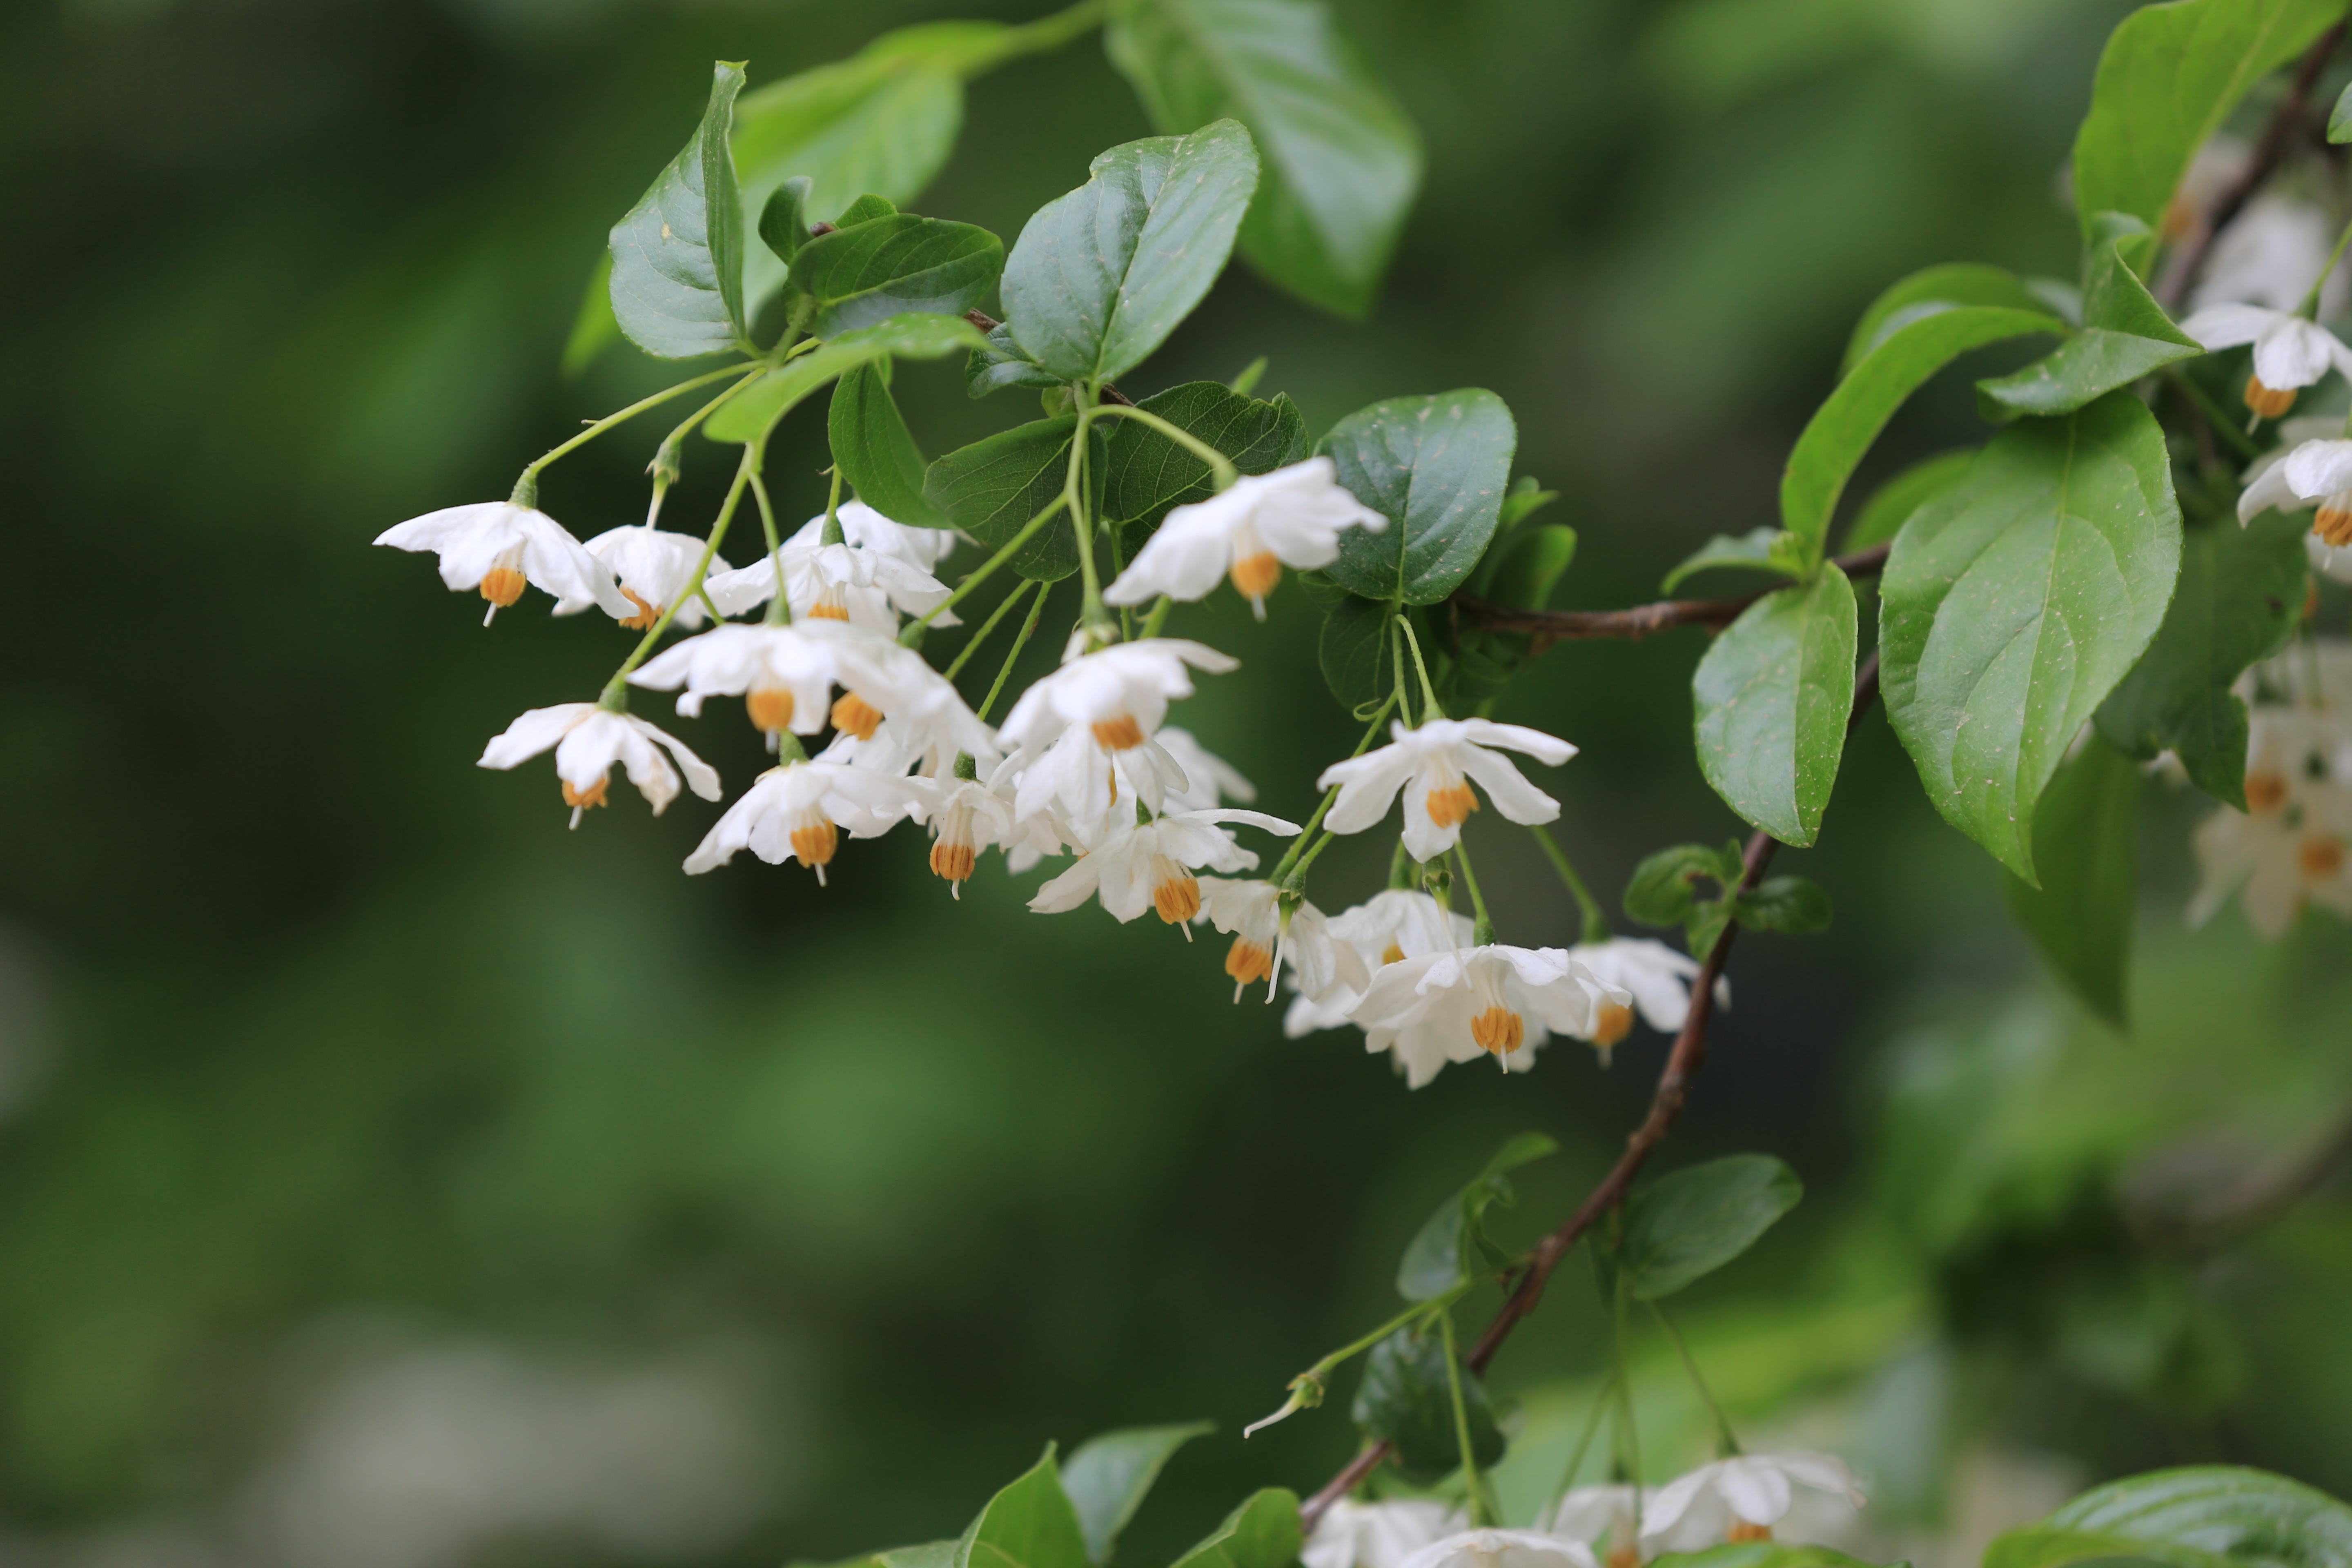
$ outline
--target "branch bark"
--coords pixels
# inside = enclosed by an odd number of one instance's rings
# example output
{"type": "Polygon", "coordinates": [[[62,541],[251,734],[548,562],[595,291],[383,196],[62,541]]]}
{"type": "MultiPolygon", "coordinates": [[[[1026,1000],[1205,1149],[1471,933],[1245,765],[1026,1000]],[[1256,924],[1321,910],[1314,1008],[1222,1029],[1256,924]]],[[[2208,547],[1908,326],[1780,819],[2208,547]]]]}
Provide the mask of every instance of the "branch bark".
{"type": "MultiPolygon", "coordinates": [[[[1706,1062],[1716,986],[1739,928],[1735,922],[1727,925],[1706,956],[1692,984],[1690,1008],[1664,1068],[1644,1119],[1628,1137],[1626,1151],[1569,1218],[1534,1247],[1504,1304],[1466,1356],[1466,1364],[1482,1374],[1511,1331],[1539,1305],[1549,1277],[1601,1215],[1622,1201],[1631,1184],[1685,1107],[1691,1079],[1706,1062]]],[[[1301,1507],[1302,1528],[1311,1532],[1323,1512],[1357,1485],[1390,1453],[1386,1441],[1368,1447],[1301,1507]]],[[[1739,891],[1750,890],[1759,882],[1780,844],[1759,829],[1746,845],[1739,891]]],[[[1848,729],[1850,733],[1878,693],[1878,656],[1874,650],[1860,667],[1848,729]]]]}
{"type": "MultiPolygon", "coordinates": [[[[1780,584],[1742,595],[1707,600],[1668,600],[1612,611],[1519,610],[1459,593],[1450,600],[1459,616],[1485,629],[1526,631],[1535,635],[1538,654],[1558,640],[1638,639],[1681,626],[1702,626],[1718,629],[1730,624],[1751,605],[1789,584],[1780,584]]],[[[1874,574],[1884,567],[1891,545],[1884,544],[1833,559],[1849,577],[1874,574]]]]}

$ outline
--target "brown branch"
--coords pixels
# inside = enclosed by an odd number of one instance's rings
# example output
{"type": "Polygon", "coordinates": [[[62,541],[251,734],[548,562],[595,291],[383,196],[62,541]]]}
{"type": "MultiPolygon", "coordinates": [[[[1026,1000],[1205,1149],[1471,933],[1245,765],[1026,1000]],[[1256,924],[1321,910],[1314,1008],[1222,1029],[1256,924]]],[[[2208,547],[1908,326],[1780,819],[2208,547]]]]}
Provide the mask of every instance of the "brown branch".
{"type": "MultiPolygon", "coordinates": [[[[992,331],[1002,323],[975,308],[964,313],[964,319],[984,333],[992,331]]],[[[1118,405],[1134,406],[1133,401],[1110,384],[1105,382],[1099,390],[1103,402],[1118,405]]]]}
{"type": "MultiPolygon", "coordinates": [[[[1629,1137],[1624,1153],[1566,1222],[1536,1245],[1504,1304],[1465,1359],[1472,1371],[1483,1373],[1507,1336],[1540,1302],[1549,1277],[1601,1215],[1622,1201],[1631,1184],[1684,1110],[1690,1080],[1706,1060],[1716,985],[1739,927],[1728,922],[1708,952],[1692,984],[1689,1011],[1664,1068],[1644,1120],[1629,1137]]],[[[1384,1440],[1368,1447],[1301,1506],[1302,1528],[1310,1531],[1325,1511],[1367,1476],[1391,1450],[1384,1440]]],[[[1779,845],[1760,829],[1747,842],[1738,891],[1757,886],[1779,845]]],[[[1875,697],[1878,689],[1878,655],[1874,650],[1858,669],[1849,732],[1875,697]]]]}
{"type": "Polygon", "coordinates": [[[2340,22],[2320,36],[2303,58],[2289,88],[2268,121],[2244,170],[2219,195],[2196,239],[2170,259],[2154,292],[2168,310],[2176,310],[2192,285],[2219,235],[2276,170],[2305,115],[2311,89],[2345,34],[2345,25],[2340,22]]]}
{"type": "Polygon", "coordinates": [[[2187,1213],[2149,1224],[2146,1229],[2160,1241],[2196,1251],[2211,1249],[2272,1221],[2315,1191],[2352,1158],[2352,1112],[2344,1112],[2311,1148],[2286,1159],[2254,1169],[2187,1213]]]}
{"type": "MultiPolygon", "coordinates": [[[[1539,653],[1552,642],[1566,640],[1638,639],[1681,626],[1698,626],[1719,628],[1729,624],[1754,603],[1788,584],[1781,584],[1742,595],[1708,600],[1668,600],[1612,611],[1565,611],[1517,609],[1458,593],[1451,601],[1460,616],[1485,629],[1526,631],[1534,635],[1539,653]]],[[[1882,570],[1891,546],[1885,544],[1835,558],[1835,563],[1850,576],[1867,575],[1882,570]]]]}

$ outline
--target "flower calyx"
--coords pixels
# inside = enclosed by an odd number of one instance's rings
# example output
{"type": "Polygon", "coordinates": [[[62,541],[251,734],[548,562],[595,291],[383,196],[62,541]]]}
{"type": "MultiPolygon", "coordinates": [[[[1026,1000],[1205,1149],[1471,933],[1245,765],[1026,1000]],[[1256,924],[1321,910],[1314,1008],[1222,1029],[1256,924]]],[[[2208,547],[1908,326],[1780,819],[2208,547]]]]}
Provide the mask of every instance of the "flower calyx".
{"type": "Polygon", "coordinates": [[[1258,1430],[1279,1422],[1301,1410],[1318,1407],[1325,1400],[1327,1389],[1323,1380],[1312,1371],[1293,1378],[1287,1385],[1289,1397],[1275,1413],[1245,1426],[1242,1433],[1244,1440],[1258,1430]]]}

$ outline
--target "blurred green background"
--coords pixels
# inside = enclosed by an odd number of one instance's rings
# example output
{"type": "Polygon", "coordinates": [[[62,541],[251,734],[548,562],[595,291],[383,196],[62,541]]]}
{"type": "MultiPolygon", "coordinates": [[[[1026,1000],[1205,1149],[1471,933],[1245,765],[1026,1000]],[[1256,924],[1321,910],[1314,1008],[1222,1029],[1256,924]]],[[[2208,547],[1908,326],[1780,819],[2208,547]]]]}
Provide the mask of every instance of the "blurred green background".
{"type": "MultiPolygon", "coordinates": [[[[1412,1095],[1343,1033],[1285,1041],[1276,1008],[1230,1004],[1216,943],[1087,912],[1043,920],[995,865],[951,903],[908,834],[845,847],[824,890],[796,868],[677,874],[716,810],[689,797],[657,822],[632,796],[568,835],[548,768],[477,772],[479,746],[523,708],[590,695],[621,649],[602,616],[551,623],[534,598],[485,631],[420,560],[367,545],[394,521],[504,491],[524,459],[660,381],[625,347],[566,383],[555,362],[602,237],[693,125],[714,58],[750,58],[754,85],[846,53],[887,26],[1030,5],[621,0],[48,0],[0,13],[0,153],[19,215],[0,366],[15,630],[0,773],[0,1563],[128,1567],[773,1563],[950,1534],[1042,1445],[1126,1423],[1212,1416],[1129,1535],[1141,1559],[1173,1552],[1253,1485],[1315,1486],[1352,1450],[1343,1401],[1240,1443],[1296,1369],[1391,1311],[1393,1258],[1417,1222],[1510,1132],[1551,1130],[1567,1152],[1527,1172],[1507,1231],[1547,1229],[1612,1156],[1647,1095],[1663,1042],[1640,1033],[1609,1070],[1559,1045],[1525,1079],[1457,1068],[1412,1095]]],[[[2230,913],[2193,939],[2180,930],[2191,801],[2156,792],[2135,1034],[2107,1033],[2055,994],[2005,918],[1993,864],[1935,819],[1877,720],[1861,728],[1820,851],[1788,858],[1838,900],[1829,936],[1743,940],[1714,1058],[1664,1163],[1757,1148],[1793,1162],[1811,1196],[1753,1255],[1686,1297],[1691,1337],[1755,1448],[1790,1440],[1845,1452],[1877,1498],[1840,1539],[1939,1565],[2090,1479],[2160,1463],[2229,1458],[2352,1492],[2352,1203],[2340,1183],[2244,1235],[2182,1235],[2181,1208],[2308,1146],[2352,1092],[2352,942],[2324,919],[2267,950],[2230,913]]],[[[1341,20],[1427,134],[1429,174],[1381,304],[1363,325],[1318,316],[1237,269],[1129,390],[1233,374],[1260,353],[1318,430],[1378,395],[1489,385],[1517,412],[1520,457],[1584,540],[1560,605],[1632,603],[1700,538],[1770,521],[1779,467],[1864,302],[1901,270],[1950,258],[2070,274],[2074,230],[2056,182],[2116,0],[1339,0],[1341,20]]],[[[1604,890],[1652,847],[1736,830],[1690,762],[1686,685],[1700,639],[1555,649],[1501,710],[1574,740],[1560,836],[1604,890]]],[[[1147,122],[1092,37],[974,82],[959,153],[919,206],[1003,233],[1147,122]]],[[[1313,676],[1311,606],[1287,586],[1261,629],[1224,595],[1179,626],[1244,658],[1178,716],[1293,817],[1352,729],[1313,676]]],[[[1496,1368],[1521,1432],[1506,1491],[1548,1488],[1604,1360],[1603,1323],[1574,1264],[1496,1368]]],[[[1574,910],[1516,829],[1482,816],[1470,833],[1507,941],[1567,942],[1574,910]]],[[[642,516],[648,427],[558,466],[542,503],[581,536],[642,516]]],[[[905,366],[899,393],[934,455],[1021,416],[1022,394],[968,403],[953,366],[905,366]]],[[[1979,436],[1960,374],[1904,413],[1863,478],[1979,436]]],[[[1696,1458],[1705,1436],[1664,1345],[1643,1340],[1644,1458],[1696,1458]]],[[[821,507],[822,418],[807,410],[770,458],[788,513],[821,507]]],[[[1334,909],[1380,886],[1387,846],[1348,843],[1319,863],[1316,899],[1334,909]]],[[[739,788],[761,764],[750,731],[727,709],[680,731],[739,788]]],[[[726,462],[700,446],[667,519],[707,517],[726,462]]]]}

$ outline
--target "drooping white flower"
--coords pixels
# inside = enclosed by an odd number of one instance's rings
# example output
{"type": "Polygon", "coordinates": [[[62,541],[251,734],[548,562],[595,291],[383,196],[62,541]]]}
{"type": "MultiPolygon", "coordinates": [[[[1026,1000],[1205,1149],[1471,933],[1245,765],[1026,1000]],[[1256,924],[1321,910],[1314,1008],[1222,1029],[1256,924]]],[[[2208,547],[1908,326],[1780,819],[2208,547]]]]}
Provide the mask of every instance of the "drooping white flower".
{"type": "Polygon", "coordinates": [[[1584,1543],[1566,1537],[1522,1530],[1480,1529],[1441,1539],[1405,1559],[1402,1568],[1596,1568],[1594,1556],[1584,1543]]]}
{"type": "Polygon", "coordinates": [[[1389,521],[1336,482],[1336,465],[1328,456],[1318,456],[1264,475],[1244,477],[1206,500],[1175,507],[1102,597],[1109,605],[1140,605],[1164,594],[1180,602],[1202,599],[1227,575],[1262,620],[1265,600],[1278,582],[1283,565],[1310,570],[1330,564],[1339,555],[1338,535],[1351,525],[1380,532],[1389,521]]]}
{"type": "Polygon", "coordinates": [[[433,551],[438,554],[440,575],[452,592],[477,588],[489,605],[484,623],[520,598],[527,583],[563,602],[573,599],[599,604],[616,616],[628,614],[631,606],[614,580],[610,568],[552,519],[534,508],[506,502],[485,502],[444,509],[403,522],[379,535],[373,542],[407,551],[433,551]]]}
{"type": "Polygon", "coordinates": [[[572,806],[572,826],[576,828],[584,809],[605,805],[609,771],[617,762],[658,816],[676,796],[680,787],[677,768],[698,795],[715,802],[721,794],[718,773],[677,740],[642,719],[585,701],[528,710],[488,743],[477,765],[505,770],[553,747],[565,805],[572,806]],[[662,748],[677,759],[675,770],[662,748]]]}
{"type": "Polygon", "coordinates": [[[2251,717],[2244,814],[2224,805],[2197,826],[2191,839],[2204,874],[2188,914],[2191,925],[2202,924],[2236,891],[2250,926],[2266,938],[2278,939],[2293,927],[2306,904],[2315,902],[2352,918],[2352,786],[2346,778],[2347,743],[2342,716],[2263,705],[2251,717]]]}
{"type": "MultiPolygon", "coordinates": [[[[1448,912],[1433,896],[1417,889],[1386,889],[1363,903],[1329,918],[1331,934],[1355,950],[1369,976],[1382,967],[1403,959],[1471,945],[1475,926],[1468,915],[1448,912]]],[[[1285,1034],[1295,1039],[1316,1030],[1339,1027],[1351,1023],[1349,1015],[1360,998],[1361,991],[1337,987],[1320,995],[1301,993],[1294,997],[1285,1017],[1285,1034]]]]}
{"type": "Polygon", "coordinates": [[[2318,383],[2332,367],[2352,375],[2352,350],[2318,323],[2293,313],[2253,304],[2220,304],[2195,312],[2180,323],[2181,331],[2210,352],[2250,343],[2253,344],[2253,367],[2242,396],[2247,406],[2264,418],[2278,418],[2293,405],[2297,390],[2318,383]]]}
{"type": "Polygon", "coordinates": [[[1229,799],[1245,805],[1254,803],[1257,793],[1253,784],[1228,763],[1202,746],[1190,731],[1179,726],[1163,724],[1152,738],[1185,777],[1185,784],[1166,790],[1164,809],[1174,811],[1211,809],[1229,799]]]}
{"type": "Polygon", "coordinates": [[[1643,1541],[1669,1552],[1700,1550],[1726,1540],[1769,1540],[1771,1528],[1787,1515],[1793,1499],[1792,1484],[1843,1495],[1854,1508],[1866,1501],[1853,1474],[1841,1459],[1827,1454],[1795,1452],[1773,1455],[1741,1455],[1712,1462],[1680,1477],[1650,1494],[1640,1529],[1643,1541]]]}
{"type": "Polygon", "coordinates": [[[2248,469],[2237,510],[2242,525],[2266,510],[2294,510],[2316,506],[2312,535],[2330,552],[2352,543],[2352,438],[2307,439],[2280,453],[2273,453],[2248,469]]]}
{"type": "Polygon", "coordinates": [[[1015,809],[1024,821],[1055,805],[1082,833],[1114,816],[1119,776],[1154,813],[1164,808],[1168,793],[1190,790],[1188,774],[1155,739],[1171,700],[1192,694],[1187,666],[1217,673],[1236,668],[1238,662],[1199,643],[1180,639],[1145,639],[1075,656],[1024,693],[1005,720],[1001,739],[1013,753],[1004,765],[1019,778],[1015,809]]]}
{"type": "Polygon", "coordinates": [[[1549,1522],[1550,1532],[1593,1545],[1606,1537],[1609,1542],[1605,1568],[1638,1568],[1642,1561],[1638,1522],[1641,1497],[1640,1489],[1625,1484],[1601,1484],[1575,1489],[1563,1496],[1549,1522]]]}
{"type": "MultiPolygon", "coordinates": [[[[2290,311],[2299,304],[2326,263],[2335,234],[2326,214],[2314,203],[2275,192],[2265,192],[2250,200],[2213,242],[2190,301],[2193,312],[2225,303],[2245,303],[2290,311]]],[[[2318,315],[2330,320],[2340,313],[2352,293],[2352,275],[2332,271],[2322,289],[2318,315]]]]}
{"type": "MultiPolygon", "coordinates": [[[[1629,991],[1641,1016],[1653,1028],[1668,1035],[1680,1030],[1688,1014],[1690,984],[1700,971],[1698,962],[1654,939],[1612,938],[1598,943],[1577,943],[1567,952],[1605,984],[1629,991]]],[[[1595,1030],[1589,1037],[1606,1061],[1611,1049],[1632,1029],[1633,1010],[1610,1003],[1600,1009],[1595,1030]]],[[[1728,1006],[1728,981],[1718,978],[1716,984],[1717,1005],[1728,1006]]]]}
{"type": "Polygon", "coordinates": [[[823,761],[801,761],[768,770],[722,816],[683,865],[688,875],[702,874],[725,863],[745,847],[770,865],[793,858],[815,870],[821,886],[843,830],[858,838],[877,837],[924,804],[916,783],[869,770],[823,761]]]}
{"type": "Polygon", "coordinates": [[[1202,868],[1226,872],[1254,869],[1258,858],[1217,824],[1245,824],[1289,837],[1300,833],[1299,826],[1254,810],[1224,809],[1169,815],[1142,825],[1113,816],[1074,865],[1044,885],[1028,906],[1037,913],[1072,910],[1097,895],[1104,909],[1123,923],[1133,920],[1152,908],[1166,923],[1182,926],[1201,911],[1202,895],[1192,869],[1202,868]]]}
{"type": "Polygon", "coordinates": [[[980,781],[951,776],[910,780],[920,789],[920,803],[912,811],[913,819],[929,826],[934,837],[928,862],[933,874],[950,882],[952,895],[960,900],[961,884],[974,874],[979,853],[992,847],[1013,845],[1016,836],[1012,803],[1004,794],[980,781]]]}
{"type": "Polygon", "coordinates": [[[1465,1062],[1491,1053],[1506,1070],[1528,1070],[1537,1048],[1554,1032],[1590,1037],[1604,1004],[1630,1005],[1630,993],[1603,984],[1564,951],[1491,944],[1400,959],[1379,969],[1349,1017],[1365,1030],[1368,1051],[1391,1050],[1411,1088],[1423,1087],[1450,1061],[1465,1062]]]}
{"type": "MultiPolygon", "coordinates": [[[[693,536],[657,529],[649,522],[612,529],[587,541],[586,549],[613,570],[618,580],[624,606],[616,610],[604,604],[625,628],[644,629],[653,626],[674,602],[678,606],[672,624],[690,630],[701,626],[706,618],[696,575],[703,562],[706,541],[693,536]]],[[[570,596],[556,605],[554,615],[575,615],[604,602],[583,596],[570,596]]],[[[709,562],[713,573],[728,570],[725,559],[713,555],[709,562]]]]}
{"type": "Polygon", "coordinates": [[[1326,995],[1339,988],[1360,994],[1370,977],[1356,949],[1332,936],[1327,918],[1311,903],[1300,900],[1285,915],[1277,889],[1269,881],[1204,879],[1202,914],[1220,931],[1234,936],[1225,962],[1225,972],[1235,982],[1235,1001],[1247,985],[1265,979],[1270,1004],[1286,964],[1291,970],[1294,985],[1308,995],[1326,995]]]}
{"type": "MultiPolygon", "coordinates": [[[[723,613],[735,616],[765,604],[775,595],[780,563],[793,619],[842,619],[879,633],[896,634],[901,612],[920,616],[942,603],[951,592],[931,571],[957,542],[950,531],[902,527],[857,501],[839,507],[843,542],[824,543],[824,518],[821,513],[785,540],[774,556],[766,555],[739,570],[711,576],[708,590],[723,613]]],[[[951,613],[941,613],[932,622],[944,627],[961,624],[951,613]]]]}
{"type": "Polygon", "coordinates": [[[1530,728],[1475,720],[1430,720],[1415,729],[1392,722],[1392,744],[1328,767],[1318,781],[1318,788],[1340,787],[1325,824],[1334,833],[1351,834],[1370,828],[1384,818],[1400,790],[1404,791],[1404,844],[1416,860],[1432,860],[1459,842],[1461,825],[1479,805],[1468,779],[1483,785],[1503,816],[1524,825],[1546,824],[1559,816],[1559,803],[1527,782],[1509,760],[1486,748],[1501,746],[1556,766],[1576,754],[1574,745],[1530,728]]]}
{"type": "Polygon", "coordinates": [[[1300,1551],[1301,1568],[1400,1568],[1412,1554],[1439,1540],[1459,1532],[1467,1522],[1466,1516],[1435,1500],[1400,1500],[1363,1502],[1343,1497],[1330,1503],[1300,1551]]]}

